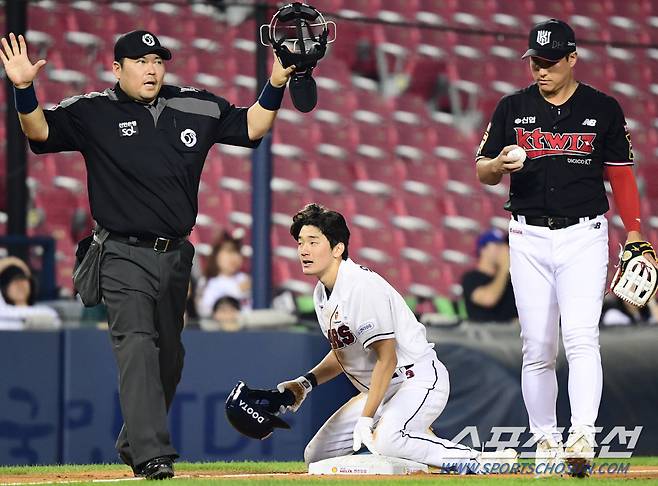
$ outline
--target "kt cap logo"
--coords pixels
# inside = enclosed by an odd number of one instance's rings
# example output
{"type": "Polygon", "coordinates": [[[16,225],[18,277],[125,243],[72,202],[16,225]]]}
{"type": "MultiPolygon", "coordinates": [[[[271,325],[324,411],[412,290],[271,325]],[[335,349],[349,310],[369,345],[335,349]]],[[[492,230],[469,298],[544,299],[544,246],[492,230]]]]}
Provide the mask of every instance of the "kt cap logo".
{"type": "Polygon", "coordinates": [[[187,147],[193,147],[197,142],[197,136],[194,130],[190,129],[186,129],[181,132],[180,137],[181,140],[183,144],[187,147]]]}
{"type": "Polygon", "coordinates": [[[537,38],[536,40],[538,44],[542,46],[547,45],[550,41],[551,31],[547,30],[541,30],[537,31],[537,38]]]}
{"type": "Polygon", "coordinates": [[[154,46],[155,45],[155,41],[154,37],[150,34],[149,33],[145,33],[142,37],[142,39],[143,43],[150,47],[154,46]]]}

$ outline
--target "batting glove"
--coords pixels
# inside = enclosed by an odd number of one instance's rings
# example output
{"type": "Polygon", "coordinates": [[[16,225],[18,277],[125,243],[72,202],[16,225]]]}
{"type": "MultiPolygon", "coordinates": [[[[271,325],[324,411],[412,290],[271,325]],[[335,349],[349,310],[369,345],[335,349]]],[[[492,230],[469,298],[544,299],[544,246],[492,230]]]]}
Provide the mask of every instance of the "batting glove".
{"type": "Polygon", "coordinates": [[[379,454],[375,450],[374,446],[373,427],[373,418],[363,416],[358,419],[353,432],[353,449],[355,452],[360,450],[364,444],[370,452],[375,455],[379,454]]]}
{"type": "Polygon", "coordinates": [[[301,376],[294,380],[284,382],[277,384],[277,390],[282,393],[287,389],[291,391],[295,397],[295,401],[292,405],[280,407],[280,413],[284,413],[289,410],[296,412],[299,408],[309,392],[311,391],[313,387],[310,381],[305,376],[301,376]]]}

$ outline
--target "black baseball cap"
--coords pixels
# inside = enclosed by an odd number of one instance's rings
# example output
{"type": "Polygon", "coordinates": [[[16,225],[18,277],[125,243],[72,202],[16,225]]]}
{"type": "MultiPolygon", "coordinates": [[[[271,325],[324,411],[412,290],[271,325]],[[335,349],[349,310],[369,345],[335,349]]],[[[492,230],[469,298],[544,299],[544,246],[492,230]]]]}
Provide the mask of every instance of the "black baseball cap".
{"type": "Polygon", "coordinates": [[[142,30],[135,30],[122,35],[116,42],[114,48],[114,57],[116,62],[126,57],[132,59],[136,59],[148,54],[156,54],[165,60],[169,60],[172,56],[170,51],[162,46],[156,36],[150,32],[142,30]]]}
{"type": "Polygon", "coordinates": [[[570,53],[576,51],[576,43],[575,34],[572,28],[566,23],[557,19],[551,19],[535,25],[530,32],[529,37],[529,48],[522,57],[523,58],[531,56],[550,61],[558,61],[570,53]]]}

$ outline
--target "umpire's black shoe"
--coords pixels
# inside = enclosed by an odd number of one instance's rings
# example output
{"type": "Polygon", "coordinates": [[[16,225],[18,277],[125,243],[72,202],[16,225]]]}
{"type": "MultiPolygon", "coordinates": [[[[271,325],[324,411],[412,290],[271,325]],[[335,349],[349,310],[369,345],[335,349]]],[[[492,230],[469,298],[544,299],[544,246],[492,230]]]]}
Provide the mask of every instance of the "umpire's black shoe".
{"type": "Polygon", "coordinates": [[[159,480],[172,478],[174,474],[173,460],[168,456],[163,456],[161,457],[157,457],[134,468],[135,476],[142,477],[149,480],[159,480]]]}
{"type": "Polygon", "coordinates": [[[119,451],[118,455],[121,460],[127,465],[130,466],[133,472],[135,477],[139,477],[141,476],[138,467],[134,466],[132,463],[131,459],[125,454],[119,451]]]}

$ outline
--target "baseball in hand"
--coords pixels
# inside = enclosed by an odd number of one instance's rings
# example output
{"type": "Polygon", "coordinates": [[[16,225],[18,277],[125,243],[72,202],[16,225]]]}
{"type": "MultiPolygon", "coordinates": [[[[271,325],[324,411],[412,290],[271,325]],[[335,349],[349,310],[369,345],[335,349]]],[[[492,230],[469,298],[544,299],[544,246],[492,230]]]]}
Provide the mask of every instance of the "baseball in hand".
{"type": "Polygon", "coordinates": [[[507,153],[508,158],[515,160],[513,161],[518,161],[522,163],[525,161],[526,157],[526,153],[524,149],[520,147],[518,147],[511,150],[511,151],[507,153]]]}

